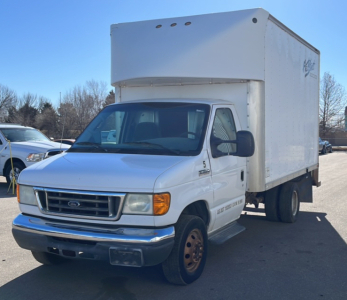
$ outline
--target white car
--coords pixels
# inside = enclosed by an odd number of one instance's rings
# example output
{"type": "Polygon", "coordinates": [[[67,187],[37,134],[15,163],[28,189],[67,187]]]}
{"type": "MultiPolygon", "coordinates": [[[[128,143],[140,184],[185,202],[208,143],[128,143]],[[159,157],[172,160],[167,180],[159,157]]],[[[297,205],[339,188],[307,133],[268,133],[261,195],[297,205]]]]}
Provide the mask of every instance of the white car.
{"type": "Polygon", "coordinates": [[[53,142],[38,130],[31,127],[11,124],[0,124],[0,175],[5,176],[8,183],[11,182],[13,174],[17,180],[20,173],[23,169],[37,162],[49,157],[60,153],[66,150],[70,147],[69,145],[53,142]],[[13,172],[11,172],[12,169],[11,160],[12,155],[13,168],[13,172]]]}

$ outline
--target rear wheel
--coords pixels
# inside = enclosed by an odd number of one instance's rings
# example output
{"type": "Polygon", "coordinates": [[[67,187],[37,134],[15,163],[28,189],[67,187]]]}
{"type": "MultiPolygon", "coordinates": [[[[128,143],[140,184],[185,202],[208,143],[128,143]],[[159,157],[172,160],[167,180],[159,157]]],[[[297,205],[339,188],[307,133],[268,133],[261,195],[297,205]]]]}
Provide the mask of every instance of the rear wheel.
{"type": "Polygon", "coordinates": [[[279,187],[276,187],[266,191],[265,196],[265,209],[266,219],[270,221],[274,221],[276,222],[280,221],[279,212],[278,201],[279,187]]]}
{"type": "Polygon", "coordinates": [[[25,167],[26,166],[22,163],[20,162],[13,162],[13,171],[11,164],[8,165],[5,171],[5,175],[7,183],[10,184],[14,175],[15,178],[17,183],[17,181],[20,173],[25,167]]]}
{"type": "Polygon", "coordinates": [[[202,219],[196,216],[186,215],[182,215],[179,219],[175,227],[175,244],[172,251],[167,260],[162,263],[162,269],[167,280],[171,283],[181,285],[189,284],[198,279],[202,273],[206,262],[208,241],[207,238],[206,226],[202,219]]]}
{"type": "Polygon", "coordinates": [[[299,194],[299,190],[298,185],[294,182],[288,182],[284,184],[283,185],[281,189],[279,203],[279,212],[280,218],[282,222],[290,223],[294,223],[297,219],[299,212],[300,203],[299,194]]]}
{"type": "Polygon", "coordinates": [[[63,263],[67,261],[68,260],[60,256],[54,254],[43,252],[31,251],[34,258],[40,263],[46,265],[55,265],[63,263]]]}

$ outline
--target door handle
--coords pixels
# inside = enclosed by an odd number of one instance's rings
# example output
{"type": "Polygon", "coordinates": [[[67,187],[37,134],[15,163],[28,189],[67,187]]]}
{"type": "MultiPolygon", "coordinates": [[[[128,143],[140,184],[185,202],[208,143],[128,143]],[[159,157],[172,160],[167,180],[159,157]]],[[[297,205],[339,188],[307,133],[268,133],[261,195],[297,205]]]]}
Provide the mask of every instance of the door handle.
{"type": "Polygon", "coordinates": [[[206,175],[210,173],[210,169],[203,169],[205,170],[200,170],[199,172],[199,176],[201,176],[206,175]]]}

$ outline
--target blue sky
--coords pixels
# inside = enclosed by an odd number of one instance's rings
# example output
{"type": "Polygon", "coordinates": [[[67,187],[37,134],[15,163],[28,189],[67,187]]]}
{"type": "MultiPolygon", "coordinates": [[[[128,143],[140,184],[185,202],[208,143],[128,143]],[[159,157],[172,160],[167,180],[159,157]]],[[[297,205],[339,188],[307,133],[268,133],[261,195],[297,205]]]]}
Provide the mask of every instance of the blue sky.
{"type": "Polygon", "coordinates": [[[267,10],[275,17],[315,47],[321,51],[321,77],[326,71],[331,73],[340,84],[347,88],[347,28],[346,21],[347,1],[339,0],[324,1],[320,0],[313,1],[297,0],[286,1],[276,0],[260,1],[246,0],[240,1],[224,0],[78,0],[0,0],[0,83],[15,91],[20,96],[28,92],[50,99],[56,107],[59,102],[59,96],[77,85],[82,85],[88,80],[105,81],[111,91],[110,78],[110,24],[117,23],[219,12],[261,7],[267,10]]]}

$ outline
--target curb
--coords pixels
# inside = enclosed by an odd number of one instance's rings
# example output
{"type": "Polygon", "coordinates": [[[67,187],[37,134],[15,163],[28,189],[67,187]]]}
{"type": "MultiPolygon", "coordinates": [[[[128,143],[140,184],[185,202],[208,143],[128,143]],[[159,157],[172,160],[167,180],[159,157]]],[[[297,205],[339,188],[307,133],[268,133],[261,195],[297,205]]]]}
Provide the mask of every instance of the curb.
{"type": "Polygon", "coordinates": [[[333,151],[347,151],[347,146],[334,146],[332,147],[333,151]]]}

